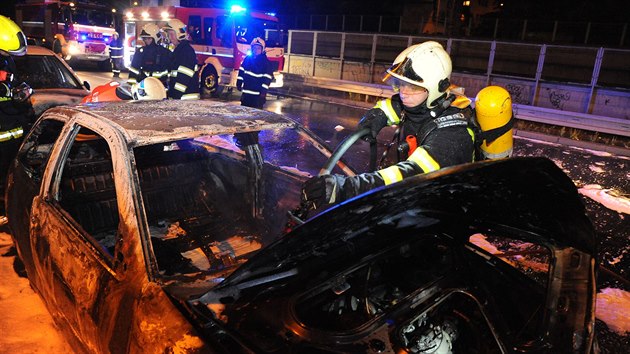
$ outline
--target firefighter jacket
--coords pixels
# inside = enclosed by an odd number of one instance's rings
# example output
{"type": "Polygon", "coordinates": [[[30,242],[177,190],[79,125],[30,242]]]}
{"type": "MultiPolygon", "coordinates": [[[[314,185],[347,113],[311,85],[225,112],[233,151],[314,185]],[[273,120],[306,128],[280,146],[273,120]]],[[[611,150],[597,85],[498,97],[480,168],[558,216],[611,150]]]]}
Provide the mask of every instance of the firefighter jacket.
{"type": "Polygon", "coordinates": [[[122,41],[120,38],[116,38],[111,41],[109,45],[109,51],[110,59],[114,60],[117,59],[122,59],[123,57],[123,46],[122,41]]]}
{"type": "Polygon", "coordinates": [[[169,50],[152,42],[150,45],[139,47],[133,57],[129,70],[129,78],[128,83],[131,85],[141,81],[147,77],[155,77],[161,80],[164,85],[166,86],[168,78],[168,65],[171,54],[169,50]]]}
{"type": "Polygon", "coordinates": [[[413,175],[435,171],[445,167],[474,161],[474,132],[468,128],[468,122],[473,113],[469,99],[463,96],[449,97],[454,102],[441,112],[427,108],[426,103],[414,108],[408,108],[403,105],[398,94],[391,98],[380,101],[363,117],[360,126],[374,126],[401,125],[404,136],[412,135],[416,137],[417,147],[406,160],[376,172],[366,173],[351,177],[335,176],[338,194],[335,198],[337,202],[342,201],[377,187],[391,184],[413,175]],[[437,117],[432,117],[432,111],[437,117]]]}
{"type": "Polygon", "coordinates": [[[273,77],[273,71],[265,52],[257,56],[249,55],[243,61],[239,69],[237,84],[237,89],[242,91],[241,100],[242,105],[261,109],[266,101],[266,94],[273,77]]]}
{"type": "Polygon", "coordinates": [[[199,91],[199,80],[196,54],[188,40],[181,40],[171,55],[171,60],[168,67],[169,71],[169,82],[167,96],[169,98],[185,100],[200,98],[199,91]]]}

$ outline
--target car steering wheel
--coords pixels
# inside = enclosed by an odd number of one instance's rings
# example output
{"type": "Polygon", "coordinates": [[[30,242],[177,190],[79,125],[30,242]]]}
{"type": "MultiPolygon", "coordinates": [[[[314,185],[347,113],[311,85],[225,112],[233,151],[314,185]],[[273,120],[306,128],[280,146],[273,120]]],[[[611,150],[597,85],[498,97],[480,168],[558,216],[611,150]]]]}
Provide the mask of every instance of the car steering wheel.
{"type": "MultiPolygon", "coordinates": [[[[368,128],[363,128],[346,137],[337,147],[324,165],[320,170],[318,176],[331,174],[332,170],[341,158],[356,141],[363,137],[371,134],[371,130],[368,128]]],[[[370,139],[370,163],[369,170],[373,172],[376,168],[376,161],[377,147],[375,139],[370,139]]]]}

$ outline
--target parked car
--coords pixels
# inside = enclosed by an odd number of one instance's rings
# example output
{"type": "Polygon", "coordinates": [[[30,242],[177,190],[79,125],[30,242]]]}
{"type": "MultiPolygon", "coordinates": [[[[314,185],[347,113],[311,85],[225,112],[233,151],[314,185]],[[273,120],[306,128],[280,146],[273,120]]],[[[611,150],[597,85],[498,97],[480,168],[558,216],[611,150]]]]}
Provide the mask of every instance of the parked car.
{"type": "Polygon", "coordinates": [[[54,54],[51,50],[38,46],[28,45],[27,52],[24,56],[14,57],[18,74],[16,79],[20,82],[25,82],[33,89],[34,93],[31,98],[37,117],[48,108],[59,105],[70,105],[79,103],[83,97],[89,94],[90,86],[86,81],[82,82],[70,67],[58,56],[54,54]]]}
{"type": "MultiPolygon", "coordinates": [[[[331,153],[322,141],[291,119],[269,112],[211,101],[134,101],[51,108],[40,118],[25,141],[9,174],[7,211],[11,233],[30,280],[77,352],[99,353],[216,352],[235,353],[424,353],[589,352],[594,342],[594,309],[596,261],[594,231],[570,179],[547,158],[525,158],[457,166],[381,188],[326,210],[287,232],[287,213],[299,206],[302,182],[328,164],[331,153]]],[[[341,162],[342,171],[352,175],[353,170],[341,162]]]]}

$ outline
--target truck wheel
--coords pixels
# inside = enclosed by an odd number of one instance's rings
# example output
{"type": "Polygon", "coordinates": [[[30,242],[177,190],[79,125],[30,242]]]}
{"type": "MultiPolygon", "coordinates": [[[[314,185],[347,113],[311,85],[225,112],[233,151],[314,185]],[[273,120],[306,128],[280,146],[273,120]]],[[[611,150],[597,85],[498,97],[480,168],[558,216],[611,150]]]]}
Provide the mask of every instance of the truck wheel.
{"type": "Polygon", "coordinates": [[[222,91],[222,87],[218,83],[219,78],[216,71],[213,66],[209,65],[203,70],[201,77],[201,86],[200,84],[201,97],[204,98],[218,97],[221,91],[222,91]]]}

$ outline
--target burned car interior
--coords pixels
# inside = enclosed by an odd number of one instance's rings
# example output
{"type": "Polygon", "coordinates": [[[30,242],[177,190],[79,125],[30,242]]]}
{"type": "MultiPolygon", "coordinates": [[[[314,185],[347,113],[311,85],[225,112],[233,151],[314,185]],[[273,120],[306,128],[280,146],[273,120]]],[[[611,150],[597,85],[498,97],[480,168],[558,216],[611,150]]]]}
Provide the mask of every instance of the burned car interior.
{"type": "MultiPolygon", "coordinates": [[[[265,195],[275,197],[264,199],[269,203],[263,206],[263,214],[257,217],[252,212],[252,197],[244,154],[216,152],[219,148],[189,139],[134,148],[134,159],[153,248],[161,274],[166,276],[219,270],[235,266],[282,232],[276,227],[278,203],[288,206],[299,196],[297,188],[290,193],[280,193],[281,179],[287,179],[285,172],[266,163],[263,168],[265,195]]],[[[63,169],[58,196],[58,203],[84,231],[94,239],[110,259],[114,257],[119,219],[111,153],[105,140],[86,128],[81,128],[69,152],[63,169]]]]}
{"type": "MultiPolygon", "coordinates": [[[[520,240],[488,237],[472,232],[470,241],[462,247],[450,233],[411,228],[407,230],[395,230],[396,234],[389,234],[386,242],[373,240],[384,235],[384,230],[375,230],[355,237],[380,243],[381,251],[375,254],[351,241],[323,250],[315,250],[340,261],[336,263],[320,264],[315,260],[297,270],[293,279],[281,285],[269,287],[276,289],[269,293],[258,288],[245,289],[236,297],[226,296],[216,299],[228,308],[212,315],[202,308],[198,310],[206,316],[221,319],[227,327],[242,334],[262,352],[283,352],[288,342],[300,352],[310,352],[316,348],[327,348],[334,352],[380,352],[375,348],[386,348],[402,353],[428,353],[441,352],[492,353],[507,352],[504,336],[508,333],[514,347],[527,346],[536,340],[545,315],[544,302],[550,250],[520,240]],[[299,273],[312,274],[311,268],[319,269],[317,277],[301,277],[299,273]],[[544,280],[541,285],[526,273],[544,280]],[[523,292],[532,296],[525,301],[522,297],[523,292]],[[282,336],[275,335],[284,328],[282,336]]],[[[452,230],[459,233],[469,230],[452,230]]],[[[441,224],[434,229],[445,227],[441,224]]]]}

